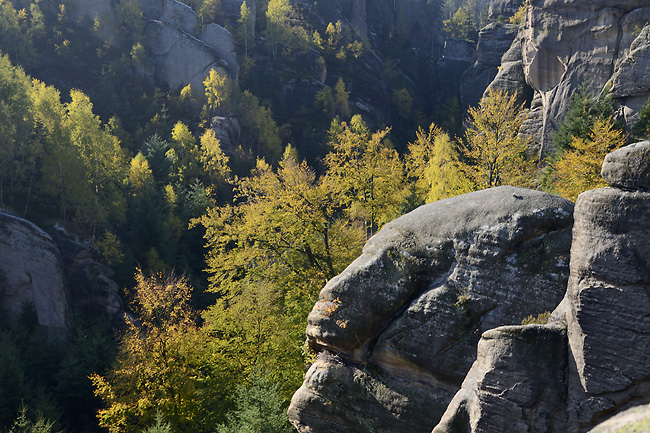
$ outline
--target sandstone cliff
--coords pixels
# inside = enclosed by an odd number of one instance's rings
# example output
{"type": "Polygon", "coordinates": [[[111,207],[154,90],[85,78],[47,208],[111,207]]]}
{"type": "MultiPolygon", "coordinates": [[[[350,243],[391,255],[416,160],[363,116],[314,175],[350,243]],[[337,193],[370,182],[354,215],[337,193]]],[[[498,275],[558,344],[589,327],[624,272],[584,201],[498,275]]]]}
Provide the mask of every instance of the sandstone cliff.
{"type": "Polygon", "coordinates": [[[612,186],[581,193],[574,209],[568,283],[564,264],[572,207],[560,199],[537,192],[508,188],[487,190],[427,205],[390,223],[368,242],[362,256],[326,285],[308,320],[308,342],[321,353],[292,400],[289,415],[299,432],[416,432],[451,433],[611,431],[611,427],[624,422],[647,427],[647,411],[634,410],[604,423],[615,414],[650,401],[650,224],[650,140],[625,147],[606,156],[601,175],[612,186]],[[552,313],[548,324],[518,325],[523,315],[550,309],[566,286],[565,296],[552,313]]]}
{"type": "Polygon", "coordinates": [[[648,249],[650,232],[647,217],[650,210],[650,195],[647,191],[650,179],[650,141],[623,148],[608,155],[603,165],[602,176],[614,187],[587,191],[579,196],[575,207],[569,283],[565,298],[552,314],[550,324],[498,328],[484,333],[478,345],[477,359],[434,433],[488,432],[500,431],[519,432],[564,432],[611,431],[611,426],[625,424],[647,426],[647,412],[636,410],[597,427],[598,423],[625,409],[650,401],[650,355],[650,327],[647,319],[650,308],[650,253],[648,249]]]}
{"type": "Polygon", "coordinates": [[[593,1],[531,0],[528,4],[526,18],[511,48],[502,60],[502,67],[490,86],[520,93],[534,88],[535,98],[525,132],[530,135],[540,133],[540,155],[544,156],[548,154],[550,136],[565,113],[572,95],[581,84],[587,85],[595,95],[605,91],[610,91],[620,106],[620,115],[629,126],[636,122],[640,108],[648,99],[650,87],[647,71],[648,53],[648,30],[644,28],[650,20],[650,8],[646,2],[639,0],[631,1],[597,0],[593,1]]]}
{"type": "MultiPolygon", "coordinates": [[[[218,70],[237,82],[239,71],[238,62],[234,54],[234,40],[231,34],[222,26],[212,23],[200,29],[198,15],[188,6],[176,0],[156,0],[139,2],[143,15],[143,29],[142,40],[152,60],[152,67],[141,67],[139,73],[150,76],[174,89],[190,84],[195,92],[203,93],[203,81],[211,69],[218,70]]],[[[76,6],[76,14],[80,17],[87,17],[100,23],[98,36],[108,43],[119,45],[125,43],[117,25],[118,13],[116,3],[110,0],[100,0],[96,1],[82,0],[76,6]]],[[[241,0],[237,5],[237,0],[225,2],[226,11],[239,10],[241,0]]]]}
{"type": "Polygon", "coordinates": [[[573,206],[571,202],[545,193],[508,187],[500,187],[426,205],[390,223],[368,242],[361,256],[342,273],[327,284],[308,319],[307,335],[310,346],[321,353],[308,372],[302,388],[294,396],[289,412],[292,421],[300,432],[368,432],[389,431],[430,432],[459,388],[476,355],[475,347],[482,332],[498,326],[517,324],[526,316],[553,309],[565,292],[573,206]]]}
{"type": "Polygon", "coordinates": [[[16,321],[26,308],[33,308],[39,325],[54,335],[64,335],[69,328],[71,312],[89,315],[97,319],[101,317],[109,321],[122,320],[124,312],[117,285],[112,279],[112,271],[95,260],[90,247],[78,241],[59,227],[53,228],[53,236],[28,221],[0,209],[0,316],[5,326],[16,321]]]}

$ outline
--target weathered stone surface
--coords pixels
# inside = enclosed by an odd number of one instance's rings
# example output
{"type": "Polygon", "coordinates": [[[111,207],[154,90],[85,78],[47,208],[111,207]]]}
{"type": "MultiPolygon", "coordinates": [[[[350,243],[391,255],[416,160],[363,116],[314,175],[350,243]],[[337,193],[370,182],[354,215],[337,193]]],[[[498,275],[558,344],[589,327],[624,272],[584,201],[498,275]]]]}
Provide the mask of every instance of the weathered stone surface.
{"type": "Polygon", "coordinates": [[[487,18],[489,22],[496,21],[500,18],[508,18],[514,15],[522,4],[522,0],[491,0],[487,6],[487,18]]]}
{"type": "Polygon", "coordinates": [[[68,301],[63,282],[63,274],[59,259],[59,253],[56,245],[50,236],[32,223],[16,216],[0,211],[0,303],[2,322],[9,323],[15,321],[21,314],[25,307],[33,306],[37,316],[38,323],[49,331],[55,334],[65,333],[68,326],[68,301]]]}
{"type": "Polygon", "coordinates": [[[426,425],[430,423],[431,411],[444,406],[452,398],[453,392],[443,392],[425,383],[409,381],[395,377],[378,370],[361,366],[323,352],[307,372],[304,384],[294,395],[289,410],[289,416],[297,430],[301,432],[354,433],[365,432],[395,432],[406,431],[413,433],[427,430],[417,425],[426,425]]]}
{"type": "Polygon", "coordinates": [[[375,419],[395,417],[398,421],[392,431],[429,432],[436,424],[475,359],[475,348],[481,333],[497,326],[520,323],[524,317],[554,308],[565,292],[573,204],[564,199],[540,192],[509,187],[499,187],[441,201],[424,206],[388,224],[368,242],[361,257],[326,285],[308,320],[307,336],[312,347],[336,353],[349,365],[368,365],[367,371],[378,372],[396,383],[425,384],[428,391],[410,399],[398,410],[385,407],[378,412],[366,411],[354,420],[346,418],[346,403],[333,399],[326,412],[316,396],[323,394],[318,381],[311,378],[323,365],[308,372],[304,385],[297,393],[291,408],[292,420],[300,431],[324,432],[333,412],[346,419],[335,422],[342,425],[357,425],[356,432],[372,432],[374,427],[358,427],[375,419]],[[429,407],[418,419],[401,416],[399,411],[409,411],[412,405],[429,407]]]}
{"type": "Polygon", "coordinates": [[[650,190],[650,140],[629,145],[608,154],[603,163],[601,175],[609,185],[625,189],[637,189],[650,190]]]}
{"type": "MultiPolygon", "coordinates": [[[[166,84],[169,88],[174,89],[190,84],[196,94],[203,94],[203,81],[211,69],[217,69],[236,82],[239,74],[239,65],[234,53],[234,40],[231,34],[223,27],[216,24],[209,24],[200,32],[198,16],[192,8],[178,0],[141,0],[140,5],[145,20],[143,42],[148,52],[153,58],[153,67],[140,67],[137,72],[166,84]]],[[[103,24],[97,36],[104,40],[119,44],[123,39],[114,23],[117,19],[115,2],[82,0],[77,5],[76,12],[79,16],[92,19],[99,18],[103,24]]],[[[226,6],[231,7],[236,0],[229,0],[226,6]]]]}
{"type": "Polygon", "coordinates": [[[492,23],[480,30],[476,52],[476,61],[472,67],[463,74],[460,88],[461,102],[462,106],[473,106],[477,104],[486,89],[494,79],[499,71],[502,56],[509,50],[518,31],[518,26],[510,24],[492,23]]]}
{"type": "Polygon", "coordinates": [[[577,379],[570,384],[570,400],[575,402],[577,420],[581,425],[590,426],[607,412],[634,399],[646,400],[650,398],[648,379],[650,375],[650,322],[647,317],[650,303],[650,255],[647,248],[650,243],[650,228],[647,217],[650,213],[650,194],[645,192],[632,192],[611,188],[605,188],[585,192],[578,197],[571,253],[571,273],[565,301],[562,305],[568,326],[569,344],[574,361],[573,372],[577,379]]]}
{"type": "Polygon", "coordinates": [[[154,57],[156,68],[156,79],[167,83],[170,88],[178,88],[190,84],[193,89],[198,92],[203,92],[203,81],[211,69],[215,69],[230,76],[230,71],[227,62],[220,63],[220,59],[213,48],[206,44],[201,42],[190,34],[182,32],[172,25],[158,21],[148,21],[145,33],[145,40],[154,57]]]}
{"type": "MultiPolygon", "coordinates": [[[[648,39],[649,29],[641,30],[650,20],[650,8],[646,2],[640,0],[621,2],[610,0],[597,0],[593,1],[533,0],[528,3],[528,13],[520,31],[522,63],[526,83],[542,97],[544,125],[544,147],[549,148],[552,131],[561,120],[578,86],[585,85],[596,95],[609,88],[621,107],[621,113],[630,126],[636,122],[640,108],[647,99],[650,91],[650,75],[646,66],[649,60],[648,39]]],[[[519,72],[515,69],[513,76],[505,81],[515,81],[519,72]]],[[[503,80],[505,72],[494,79],[503,80]]]]}
{"type": "MultiPolygon", "coordinates": [[[[566,295],[545,326],[505,327],[486,332],[478,347],[478,358],[434,433],[519,432],[586,432],[608,418],[633,406],[650,402],[650,319],[650,223],[650,193],[638,190],[650,159],[644,142],[609,154],[602,170],[610,180],[626,185],[626,190],[605,188],[584,192],[578,198],[575,208],[570,273],[566,295]],[[551,343],[542,334],[525,342],[517,332],[534,334],[538,329],[554,333],[557,341],[551,343]],[[513,331],[516,338],[508,339],[508,333],[513,331]],[[485,378],[494,378],[487,386],[485,378]],[[531,356],[536,362],[529,362],[531,356]]],[[[630,430],[615,418],[594,429],[595,432],[622,431],[647,431],[650,422],[629,412],[622,415],[630,430]]]]}
{"type": "Polygon", "coordinates": [[[438,82],[441,93],[445,96],[457,96],[457,91],[460,87],[463,75],[476,61],[476,48],[473,42],[460,39],[446,39],[441,58],[438,63],[438,82]]]}
{"type": "Polygon", "coordinates": [[[566,330],[564,326],[552,325],[503,326],[486,332],[478,343],[477,358],[463,383],[461,390],[456,394],[438,425],[433,429],[433,433],[470,433],[514,432],[528,433],[567,432],[566,375],[568,366],[566,330]]]}
{"type": "Polygon", "coordinates": [[[589,433],[641,433],[650,431],[650,405],[644,405],[628,409],[618,414],[590,430],[589,433]]]}
{"type": "Polygon", "coordinates": [[[235,48],[235,44],[234,39],[231,33],[223,27],[215,23],[211,23],[206,26],[204,30],[198,37],[199,40],[205,43],[215,50],[216,54],[221,61],[225,61],[227,68],[230,77],[236,79],[239,73],[239,69],[238,62],[234,54],[235,48]]]}

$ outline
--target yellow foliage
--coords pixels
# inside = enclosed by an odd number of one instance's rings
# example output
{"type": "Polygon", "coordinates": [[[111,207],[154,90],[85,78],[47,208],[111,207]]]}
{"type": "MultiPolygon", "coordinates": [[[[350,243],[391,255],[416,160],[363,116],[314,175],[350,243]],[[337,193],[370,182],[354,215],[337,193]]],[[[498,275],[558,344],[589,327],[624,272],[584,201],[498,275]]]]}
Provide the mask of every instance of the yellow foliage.
{"type": "Polygon", "coordinates": [[[527,10],[527,1],[525,1],[519,8],[512,17],[509,18],[509,23],[512,24],[516,24],[520,26],[522,25],[525,19],[527,10]]]}
{"type": "Polygon", "coordinates": [[[597,119],[587,140],[573,136],[571,144],[571,149],[562,154],[549,168],[548,182],[553,192],[571,200],[575,201],[580,193],[587,190],[606,186],[606,182],[600,176],[601,167],[605,156],[610,152],[620,147],[625,143],[626,137],[621,131],[615,128],[613,119],[597,119]]]}
{"type": "Polygon", "coordinates": [[[200,160],[204,173],[214,182],[224,181],[226,179],[230,176],[230,170],[228,166],[229,159],[222,151],[220,142],[212,129],[208,129],[200,138],[201,152],[200,160]]]}
{"type": "Polygon", "coordinates": [[[523,107],[516,104],[516,95],[508,95],[507,93],[491,89],[486,97],[482,99],[477,107],[472,107],[467,111],[470,119],[466,134],[466,147],[462,150],[469,163],[461,163],[461,168],[473,182],[476,189],[481,189],[504,185],[510,185],[524,187],[531,187],[534,183],[536,172],[535,160],[531,157],[528,147],[528,139],[518,134],[525,117],[523,107]]]}
{"type": "Polygon", "coordinates": [[[460,168],[460,155],[449,135],[434,124],[431,124],[428,131],[419,128],[416,134],[416,140],[408,145],[407,167],[409,178],[414,179],[416,195],[419,201],[430,202],[466,193],[472,191],[471,184],[460,168]]]}

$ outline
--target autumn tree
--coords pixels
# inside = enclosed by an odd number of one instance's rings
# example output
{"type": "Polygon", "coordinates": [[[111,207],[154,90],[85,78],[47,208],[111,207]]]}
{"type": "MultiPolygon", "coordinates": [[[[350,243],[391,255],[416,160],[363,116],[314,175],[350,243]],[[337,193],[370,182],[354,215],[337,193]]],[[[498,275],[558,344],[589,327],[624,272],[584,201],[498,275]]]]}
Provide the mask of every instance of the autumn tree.
{"type": "Polygon", "coordinates": [[[200,166],[199,164],[200,152],[193,134],[185,124],[179,121],[175,125],[172,131],[171,138],[170,147],[166,154],[166,156],[171,163],[173,172],[178,181],[187,185],[196,179],[200,173],[200,166]]]}
{"type": "Polygon", "coordinates": [[[626,136],[619,129],[615,127],[613,119],[597,119],[588,135],[588,138],[574,137],[569,148],[554,161],[552,161],[544,178],[544,186],[552,192],[574,201],[581,192],[591,189],[607,186],[606,182],[600,177],[602,163],[606,155],[612,151],[619,148],[625,144],[626,136]]]}
{"type": "Polygon", "coordinates": [[[126,205],[121,192],[120,187],[124,178],[126,164],[123,150],[118,140],[102,123],[98,116],[93,113],[93,105],[88,97],[80,91],[73,89],[70,93],[71,102],[65,104],[66,112],[64,124],[69,132],[71,142],[84,166],[87,183],[92,193],[85,202],[77,209],[78,217],[93,226],[104,224],[110,219],[119,221],[123,219],[126,205]]]}
{"type": "Polygon", "coordinates": [[[212,129],[207,129],[202,135],[200,139],[200,157],[201,167],[206,178],[210,180],[214,185],[224,181],[230,176],[229,157],[224,154],[221,148],[221,144],[215,133],[212,129]]]}
{"type": "Polygon", "coordinates": [[[239,27],[239,31],[243,40],[244,50],[244,56],[248,58],[248,50],[249,40],[254,37],[254,23],[252,13],[250,6],[249,7],[245,0],[241,5],[240,10],[240,17],[238,20],[239,27]]]}
{"type": "Polygon", "coordinates": [[[477,107],[472,107],[468,110],[469,122],[465,135],[466,145],[462,152],[467,160],[461,167],[473,183],[476,189],[481,189],[504,185],[531,187],[535,178],[535,160],[529,155],[528,138],[519,135],[519,130],[524,120],[524,115],[523,107],[516,104],[516,95],[509,95],[499,90],[490,90],[477,107]]]}
{"type": "Polygon", "coordinates": [[[367,237],[371,236],[383,225],[399,215],[401,205],[404,199],[402,188],[403,184],[403,165],[397,152],[388,145],[386,138],[390,130],[386,129],[371,133],[359,115],[354,115],[350,123],[333,121],[330,131],[330,144],[332,151],[326,156],[325,161],[332,190],[336,191],[351,218],[363,221],[367,237]]]}
{"type": "Polygon", "coordinates": [[[461,156],[456,145],[449,135],[434,124],[430,124],[428,131],[421,128],[416,132],[416,140],[408,145],[408,152],[406,162],[408,176],[415,191],[415,199],[417,203],[430,202],[466,193],[471,191],[471,184],[461,169],[461,156]]]}
{"type": "Polygon", "coordinates": [[[211,69],[208,75],[203,82],[207,106],[212,113],[216,113],[225,108],[231,96],[231,85],[226,75],[214,69],[211,69]]]}
{"type": "Polygon", "coordinates": [[[359,253],[363,240],[363,233],[348,221],[340,210],[335,192],[303,162],[297,162],[294,151],[287,149],[276,171],[262,159],[248,178],[235,179],[237,197],[235,203],[210,209],[207,215],[196,221],[205,227],[208,252],[207,263],[210,276],[210,290],[218,294],[218,302],[204,314],[206,325],[216,337],[215,342],[227,356],[233,369],[243,380],[256,369],[260,368],[281,384],[285,392],[298,385],[302,377],[299,346],[304,338],[304,321],[322,286],[345,267],[359,253]]]}
{"type": "Polygon", "coordinates": [[[296,52],[302,52],[307,49],[309,38],[306,31],[303,27],[292,22],[295,19],[296,13],[293,7],[288,0],[269,0],[266,13],[267,27],[267,34],[271,47],[272,55],[275,60],[279,47],[282,46],[284,55],[290,55],[296,52]]]}
{"type": "Polygon", "coordinates": [[[206,339],[195,323],[194,314],[189,305],[191,290],[186,278],[160,275],[146,277],[138,270],[135,277],[137,284],[133,293],[132,307],[138,318],[127,319],[128,329],[120,338],[118,355],[112,370],[104,376],[94,374],[91,378],[97,395],[103,400],[106,407],[98,412],[100,426],[112,432],[139,432],[153,422],[156,413],[161,413],[176,431],[208,432],[217,423],[228,389],[220,380],[218,355],[208,355],[206,339]]]}

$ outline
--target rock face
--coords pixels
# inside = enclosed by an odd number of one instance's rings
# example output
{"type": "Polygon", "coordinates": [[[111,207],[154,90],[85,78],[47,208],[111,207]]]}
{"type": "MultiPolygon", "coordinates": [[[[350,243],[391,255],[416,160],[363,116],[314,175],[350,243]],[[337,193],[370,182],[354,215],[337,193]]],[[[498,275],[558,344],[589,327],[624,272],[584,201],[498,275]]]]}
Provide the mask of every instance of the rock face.
{"type": "Polygon", "coordinates": [[[650,59],[649,30],[643,27],[650,21],[650,8],[645,1],[637,0],[621,2],[613,0],[576,1],[552,0],[533,0],[528,2],[528,9],[525,21],[512,48],[521,56],[524,83],[519,68],[501,70],[492,85],[501,87],[506,83],[518,89],[526,84],[533,88],[542,101],[543,109],[531,114],[539,117],[544,129],[544,147],[542,154],[547,153],[551,132],[562,119],[572,95],[580,84],[587,85],[595,95],[607,87],[621,107],[621,113],[630,126],[635,122],[642,104],[648,99],[650,85],[647,64],[650,59]]]}
{"type": "Polygon", "coordinates": [[[603,420],[630,407],[650,401],[650,323],[648,319],[650,300],[650,225],[646,217],[650,212],[650,194],[644,190],[650,178],[647,166],[650,162],[650,142],[644,142],[611,152],[603,166],[603,176],[611,185],[621,185],[626,189],[604,188],[584,192],[579,196],[575,207],[569,283],[565,297],[551,316],[551,324],[499,328],[486,332],[479,343],[477,359],[434,433],[488,432],[492,431],[533,432],[585,432],[594,427],[594,432],[648,431],[647,408],[642,418],[636,411],[627,412],[597,427],[603,420]],[[623,422],[629,422],[630,431],[625,429],[623,422]]]}
{"type": "Polygon", "coordinates": [[[475,348],[481,333],[496,326],[519,324],[524,317],[555,308],[565,291],[573,204],[567,200],[544,193],[508,187],[500,187],[445,200],[424,206],[388,224],[367,243],[361,257],[326,285],[308,320],[308,344],[323,353],[309,370],[302,388],[295,394],[289,411],[292,422],[302,432],[365,432],[390,431],[431,432],[477,356],[475,348]]]}
{"type": "Polygon", "coordinates": [[[61,335],[67,329],[69,309],[67,296],[63,282],[63,275],[58,248],[50,236],[32,223],[0,210],[0,306],[3,322],[10,323],[16,320],[26,307],[33,306],[37,316],[38,323],[52,333],[61,335]]]}
{"type": "MultiPolygon", "coordinates": [[[[190,84],[197,94],[203,94],[203,81],[211,69],[215,69],[237,82],[240,67],[234,54],[234,39],[226,29],[216,24],[209,24],[201,32],[197,14],[187,5],[176,0],[142,0],[140,6],[145,22],[143,40],[148,53],[152,58],[153,68],[140,68],[140,73],[153,75],[158,82],[166,83],[171,90],[190,84]]],[[[119,44],[123,40],[116,26],[110,23],[118,22],[115,2],[105,0],[97,1],[82,0],[77,4],[76,13],[80,16],[98,20],[104,24],[98,34],[104,40],[119,44]]],[[[226,10],[240,7],[235,0],[230,0],[224,3],[226,10]]]]}
{"type": "Polygon", "coordinates": [[[566,331],[564,326],[552,325],[503,326],[486,332],[478,343],[477,359],[464,381],[461,389],[454,397],[440,423],[434,428],[432,433],[497,432],[527,433],[532,432],[559,432],[572,431],[566,429],[566,376],[568,365],[566,331]]]}
{"type": "Polygon", "coordinates": [[[589,431],[589,433],[628,433],[645,432],[650,431],[650,405],[642,405],[644,406],[635,407],[622,412],[611,418],[589,431]]]}
{"type": "Polygon", "coordinates": [[[463,75],[460,90],[462,106],[475,106],[479,101],[485,90],[494,79],[497,74],[502,63],[502,57],[510,48],[517,34],[518,26],[511,24],[502,24],[494,22],[481,29],[479,33],[478,42],[476,50],[476,63],[463,75]]]}
{"type": "MultiPolygon", "coordinates": [[[[647,317],[650,303],[650,254],[648,250],[650,231],[647,216],[650,211],[650,193],[633,188],[634,184],[646,184],[650,179],[639,172],[636,181],[627,183],[628,189],[606,188],[588,191],[580,195],[577,201],[573,243],[571,253],[571,274],[566,296],[558,312],[566,315],[570,352],[574,363],[570,366],[573,380],[569,382],[569,399],[575,406],[576,423],[580,426],[589,426],[635,400],[637,404],[650,401],[650,322],[647,317]]],[[[647,155],[650,143],[644,142],[629,150],[623,149],[609,156],[604,168],[608,173],[612,160],[622,163],[625,156],[631,164],[638,166],[637,155],[647,155]]],[[[615,178],[607,174],[606,181],[615,178]]]]}
{"type": "Polygon", "coordinates": [[[110,321],[122,320],[124,314],[122,302],[118,294],[118,285],[113,280],[113,272],[95,260],[88,247],[75,240],[61,228],[55,227],[51,236],[29,221],[0,210],[0,316],[4,325],[14,323],[21,315],[25,307],[33,307],[39,324],[52,335],[64,335],[68,329],[70,312],[82,313],[96,319],[102,317],[110,321]]]}

